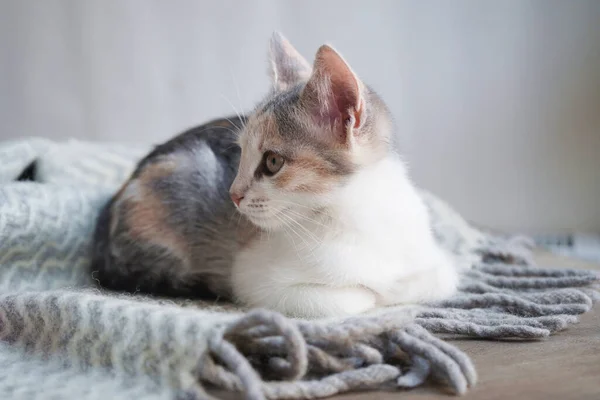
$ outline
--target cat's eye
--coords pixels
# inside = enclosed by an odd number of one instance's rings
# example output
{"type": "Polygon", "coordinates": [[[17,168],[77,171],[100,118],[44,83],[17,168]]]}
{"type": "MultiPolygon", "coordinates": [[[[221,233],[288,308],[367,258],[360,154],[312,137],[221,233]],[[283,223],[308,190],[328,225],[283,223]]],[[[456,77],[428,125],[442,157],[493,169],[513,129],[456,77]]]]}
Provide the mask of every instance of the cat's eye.
{"type": "Polygon", "coordinates": [[[266,175],[272,176],[278,172],[282,167],[284,163],[284,160],[282,156],[272,151],[267,151],[264,156],[264,164],[266,175]]]}

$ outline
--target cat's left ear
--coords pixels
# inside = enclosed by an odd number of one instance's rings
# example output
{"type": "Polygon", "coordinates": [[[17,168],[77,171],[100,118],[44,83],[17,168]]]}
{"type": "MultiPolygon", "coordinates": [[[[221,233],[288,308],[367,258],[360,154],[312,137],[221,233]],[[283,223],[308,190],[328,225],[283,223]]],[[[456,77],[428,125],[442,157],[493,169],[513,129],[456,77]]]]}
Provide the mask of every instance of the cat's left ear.
{"type": "Polygon", "coordinates": [[[270,43],[269,59],[270,63],[270,73],[274,88],[279,91],[285,90],[297,84],[308,80],[312,70],[310,65],[290,43],[284,36],[277,32],[272,35],[270,43]]]}
{"type": "Polygon", "coordinates": [[[349,144],[354,135],[363,125],[366,117],[364,93],[364,85],[348,64],[338,52],[328,45],[322,45],[316,55],[312,75],[302,93],[302,100],[311,115],[319,125],[326,128],[329,134],[329,138],[340,144],[349,144]]]}

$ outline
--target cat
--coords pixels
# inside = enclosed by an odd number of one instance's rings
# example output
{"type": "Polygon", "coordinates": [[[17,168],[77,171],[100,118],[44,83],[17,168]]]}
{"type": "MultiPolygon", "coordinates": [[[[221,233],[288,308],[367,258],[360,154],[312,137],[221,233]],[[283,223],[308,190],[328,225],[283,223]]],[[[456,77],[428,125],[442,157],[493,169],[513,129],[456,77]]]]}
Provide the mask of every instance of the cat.
{"type": "Polygon", "coordinates": [[[360,80],[343,57],[329,45],[319,47],[312,67],[284,37],[275,33],[270,43],[271,91],[247,117],[217,120],[183,134],[157,148],[141,162],[131,178],[102,211],[97,225],[94,267],[101,285],[114,289],[191,297],[217,297],[231,299],[249,307],[265,307],[293,317],[315,318],[359,314],[381,306],[429,302],[451,296],[457,289],[458,269],[452,257],[436,244],[431,228],[427,209],[408,175],[405,164],[395,150],[391,113],[381,98],[360,80]]]}

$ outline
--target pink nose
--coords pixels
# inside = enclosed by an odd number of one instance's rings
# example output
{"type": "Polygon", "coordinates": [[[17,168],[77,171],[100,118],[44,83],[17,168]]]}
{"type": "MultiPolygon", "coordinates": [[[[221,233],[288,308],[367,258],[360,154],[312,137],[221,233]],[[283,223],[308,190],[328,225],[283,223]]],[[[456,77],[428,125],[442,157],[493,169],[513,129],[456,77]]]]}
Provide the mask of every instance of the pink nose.
{"type": "Polygon", "coordinates": [[[240,202],[243,200],[244,196],[241,196],[237,194],[233,193],[231,193],[230,196],[234,204],[238,207],[239,207],[240,202]]]}

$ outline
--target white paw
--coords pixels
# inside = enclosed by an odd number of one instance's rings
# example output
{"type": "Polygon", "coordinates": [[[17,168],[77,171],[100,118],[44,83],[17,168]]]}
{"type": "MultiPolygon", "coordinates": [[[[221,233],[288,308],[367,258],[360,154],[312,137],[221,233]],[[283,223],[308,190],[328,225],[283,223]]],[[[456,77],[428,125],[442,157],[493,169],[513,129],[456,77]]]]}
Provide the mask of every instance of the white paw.
{"type": "Polygon", "coordinates": [[[338,289],[339,291],[333,294],[333,300],[344,314],[349,315],[353,315],[363,313],[374,308],[376,304],[375,294],[366,288],[355,287],[351,288],[338,289]]]}
{"type": "Polygon", "coordinates": [[[381,305],[387,306],[405,304],[420,304],[448,298],[455,294],[458,286],[459,277],[458,272],[453,266],[448,265],[444,265],[437,268],[433,268],[396,281],[392,287],[382,297],[383,300],[381,305]]]}

